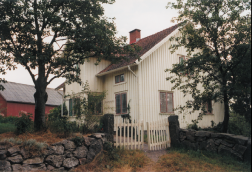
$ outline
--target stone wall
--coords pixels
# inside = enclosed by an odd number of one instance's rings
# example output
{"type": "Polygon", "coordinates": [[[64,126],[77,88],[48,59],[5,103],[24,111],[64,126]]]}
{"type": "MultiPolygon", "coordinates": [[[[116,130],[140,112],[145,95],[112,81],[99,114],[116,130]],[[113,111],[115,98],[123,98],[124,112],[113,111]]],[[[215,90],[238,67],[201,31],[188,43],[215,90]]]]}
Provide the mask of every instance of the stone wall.
{"type": "Polygon", "coordinates": [[[95,157],[98,154],[103,150],[103,145],[106,141],[105,134],[97,133],[89,137],[85,137],[79,142],[74,143],[73,139],[66,140],[53,144],[49,146],[43,151],[37,155],[31,155],[28,150],[21,146],[15,145],[5,142],[0,142],[0,171],[23,171],[40,170],[44,171],[59,170],[69,170],[79,165],[85,164],[91,162],[95,157]]]}
{"type": "Polygon", "coordinates": [[[224,133],[216,133],[205,131],[199,131],[183,129],[179,128],[179,126],[178,117],[175,115],[168,118],[169,122],[169,126],[171,139],[171,146],[181,146],[189,149],[198,150],[205,150],[217,153],[229,155],[233,156],[241,160],[249,162],[251,161],[251,138],[245,137],[243,136],[224,133]]]}

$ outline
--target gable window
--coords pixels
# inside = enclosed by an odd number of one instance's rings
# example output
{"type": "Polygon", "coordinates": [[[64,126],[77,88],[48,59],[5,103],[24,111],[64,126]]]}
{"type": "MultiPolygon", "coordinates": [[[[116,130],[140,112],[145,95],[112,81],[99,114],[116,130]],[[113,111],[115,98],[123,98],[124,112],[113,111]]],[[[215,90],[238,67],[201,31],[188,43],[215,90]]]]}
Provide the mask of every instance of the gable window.
{"type": "Polygon", "coordinates": [[[115,83],[125,82],[124,81],[124,74],[119,75],[115,76],[115,83]]]}
{"type": "Polygon", "coordinates": [[[119,93],[121,94],[117,94],[115,95],[116,107],[116,114],[126,114],[127,112],[127,93],[119,93]]]}
{"type": "Polygon", "coordinates": [[[167,92],[160,92],[160,112],[163,113],[173,113],[173,93],[167,92]]]}

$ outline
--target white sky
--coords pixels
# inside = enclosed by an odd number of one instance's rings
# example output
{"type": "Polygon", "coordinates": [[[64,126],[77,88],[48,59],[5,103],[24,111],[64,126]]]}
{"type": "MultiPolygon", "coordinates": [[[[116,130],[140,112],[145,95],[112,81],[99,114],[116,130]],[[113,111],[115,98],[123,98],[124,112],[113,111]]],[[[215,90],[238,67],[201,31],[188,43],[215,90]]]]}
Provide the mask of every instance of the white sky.
{"type": "MultiPolygon", "coordinates": [[[[141,29],[141,38],[143,38],[156,33],[165,29],[176,24],[171,22],[172,17],[178,16],[177,11],[165,8],[169,0],[117,0],[113,5],[107,4],[103,5],[105,9],[105,16],[111,18],[115,17],[115,23],[118,32],[116,36],[125,36],[129,37],[129,32],[135,29],[141,29]]],[[[7,81],[12,82],[21,83],[30,85],[34,85],[28,71],[24,69],[25,68],[18,64],[18,69],[11,71],[7,71],[7,75],[0,75],[1,78],[5,78],[7,81]]],[[[52,81],[48,88],[55,88],[66,80],[64,78],[60,78],[52,81]]],[[[129,38],[128,42],[129,43],[129,38]]]]}

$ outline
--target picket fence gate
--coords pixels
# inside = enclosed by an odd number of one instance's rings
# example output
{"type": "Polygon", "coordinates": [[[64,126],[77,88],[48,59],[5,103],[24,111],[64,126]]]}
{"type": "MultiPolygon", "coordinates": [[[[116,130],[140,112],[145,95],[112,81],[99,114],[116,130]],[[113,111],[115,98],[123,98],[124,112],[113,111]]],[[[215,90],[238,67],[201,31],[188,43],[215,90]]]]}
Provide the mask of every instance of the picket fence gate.
{"type": "MultiPolygon", "coordinates": [[[[121,123],[115,123],[116,132],[115,141],[115,147],[119,147],[121,148],[123,147],[127,149],[143,149],[144,147],[144,126],[143,122],[131,123],[130,122],[125,120],[125,122],[121,123]]],[[[147,134],[148,150],[157,150],[164,149],[168,147],[170,147],[170,141],[169,124],[168,119],[163,119],[163,120],[151,122],[147,122],[147,134]]]]}
{"type": "Polygon", "coordinates": [[[143,149],[144,143],[144,127],[143,122],[134,123],[130,123],[126,119],[124,123],[115,123],[116,130],[115,143],[115,147],[119,147],[121,148],[123,147],[127,149],[143,149]]]}

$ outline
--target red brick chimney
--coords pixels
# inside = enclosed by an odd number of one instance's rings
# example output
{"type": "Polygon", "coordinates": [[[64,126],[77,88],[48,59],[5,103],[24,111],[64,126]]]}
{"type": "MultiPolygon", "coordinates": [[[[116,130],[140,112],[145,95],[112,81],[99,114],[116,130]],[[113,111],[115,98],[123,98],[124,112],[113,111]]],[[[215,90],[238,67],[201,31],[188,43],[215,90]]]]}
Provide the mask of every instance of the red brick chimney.
{"type": "Polygon", "coordinates": [[[141,33],[140,35],[141,31],[142,30],[136,29],[133,30],[129,32],[130,34],[130,44],[137,42],[140,38],[141,40],[141,33]]]}

